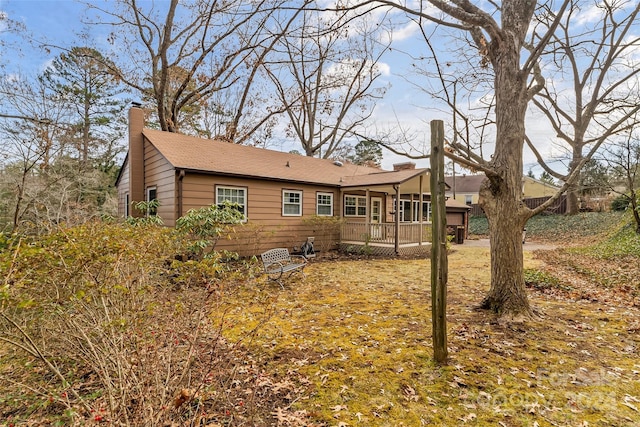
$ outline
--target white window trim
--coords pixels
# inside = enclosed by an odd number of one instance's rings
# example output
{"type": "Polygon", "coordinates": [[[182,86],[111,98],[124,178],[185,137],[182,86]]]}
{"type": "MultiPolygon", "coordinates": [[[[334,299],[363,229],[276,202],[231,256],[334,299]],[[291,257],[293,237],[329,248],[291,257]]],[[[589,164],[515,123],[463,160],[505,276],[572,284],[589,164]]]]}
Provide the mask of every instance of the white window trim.
{"type": "Polygon", "coordinates": [[[427,223],[431,223],[431,201],[423,201],[421,204],[419,200],[404,199],[400,199],[399,209],[398,209],[400,217],[400,222],[405,223],[420,223],[420,217],[424,215],[425,208],[426,206],[427,213],[426,220],[423,219],[423,222],[427,223]],[[413,201],[413,217],[410,221],[404,220],[404,207],[405,203],[409,204],[413,201]]]}
{"type": "Polygon", "coordinates": [[[244,222],[246,222],[248,217],[248,191],[246,187],[235,186],[223,185],[216,185],[214,190],[215,194],[215,204],[218,206],[222,204],[226,200],[219,200],[219,195],[218,190],[220,189],[239,190],[243,192],[243,196],[244,202],[242,205],[243,209],[244,222]]]}
{"type": "Polygon", "coordinates": [[[366,201],[366,196],[352,195],[345,195],[344,198],[344,216],[347,217],[365,217],[367,216],[366,207],[367,206],[366,201]],[[346,210],[347,206],[346,202],[347,198],[355,198],[356,200],[355,208],[356,208],[355,212],[357,212],[354,214],[347,214],[346,210]],[[358,208],[363,206],[360,202],[360,201],[364,201],[365,213],[363,214],[358,214],[358,208]]]}
{"type": "Polygon", "coordinates": [[[282,189],[282,216],[293,217],[297,217],[302,216],[303,194],[302,190],[296,190],[282,189]],[[299,203],[285,203],[285,193],[298,194],[299,196],[299,203]],[[290,205],[299,206],[299,213],[285,213],[285,205],[290,205]]]}
{"type": "Polygon", "coordinates": [[[316,195],[316,215],[321,216],[333,216],[334,199],[334,195],[333,193],[321,192],[317,192],[316,195]],[[321,196],[329,196],[330,200],[330,204],[329,205],[325,204],[320,205],[318,202],[318,197],[321,196]],[[319,211],[320,206],[324,207],[329,206],[332,213],[328,214],[321,214],[319,211]]]}
{"type": "Polygon", "coordinates": [[[130,194],[127,192],[124,197],[124,217],[127,218],[131,216],[130,213],[131,206],[129,205],[131,204],[130,199],[130,194]]]}

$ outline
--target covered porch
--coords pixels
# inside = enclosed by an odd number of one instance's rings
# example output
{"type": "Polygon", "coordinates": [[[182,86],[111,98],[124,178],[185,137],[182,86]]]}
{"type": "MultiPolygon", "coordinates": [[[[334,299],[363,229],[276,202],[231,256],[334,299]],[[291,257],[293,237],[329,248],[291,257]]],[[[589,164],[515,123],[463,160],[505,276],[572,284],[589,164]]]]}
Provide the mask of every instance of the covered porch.
{"type": "Polygon", "coordinates": [[[384,172],[372,175],[347,178],[340,189],[345,206],[341,213],[345,220],[341,226],[339,248],[344,252],[394,256],[422,254],[429,255],[431,247],[430,201],[428,195],[430,190],[429,179],[429,169],[416,169],[413,162],[394,166],[401,166],[392,172],[384,172]],[[354,209],[353,198],[359,198],[354,209]],[[361,201],[365,206],[360,206],[361,201]]]}

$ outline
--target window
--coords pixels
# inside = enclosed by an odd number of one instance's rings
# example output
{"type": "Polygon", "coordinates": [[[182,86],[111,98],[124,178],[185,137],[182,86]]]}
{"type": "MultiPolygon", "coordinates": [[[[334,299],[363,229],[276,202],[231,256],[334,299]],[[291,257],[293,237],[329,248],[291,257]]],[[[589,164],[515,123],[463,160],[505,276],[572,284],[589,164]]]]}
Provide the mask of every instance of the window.
{"type": "Polygon", "coordinates": [[[465,195],[465,204],[467,205],[471,205],[473,202],[473,196],[471,195],[465,195]]]}
{"type": "Polygon", "coordinates": [[[130,216],[130,197],[129,193],[126,193],[125,195],[124,210],[124,217],[127,218],[130,216]]]}
{"type": "Polygon", "coordinates": [[[156,203],[152,205],[150,204],[147,211],[147,216],[153,216],[157,215],[157,189],[156,187],[148,187],[146,192],[147,194],[146,200],[149,204],[150,203],[155,201],[156,203]]]}
{"type": "Polygon", "coordinates": [[[317,203],[316,214],[319,216],[333,216],[333,193],[317,193],[317,203]]]}
{"type": "Polygon", "coordinates": [[[423,202],[423,221],[427,222],[431,222],[431,218],[432,210],[431,202],[423,202]]]}
{"type": "Polygon", "coordinates": [[[238,210],[243,214],[246,219],[247,215],[247,192],[246,188],[236,187],[216,186],[216,203],[219,207],[225,202],[229,202],[237,205],[236,208],[238,210]]]}
{"type": "Polygon", "coordinates": [[[422,212],[420,209],[420,201],[416,200],[410,201],[412,200],[402,199],[401,198],[399,208],[400,222],[411,222],[415,223],[420,222],[420,215],[422,215],[422,220],[426,222],[431,222],[431,202],[429,201],[422,202],[422,212]]]}
{"type": "Polygon", "coordinates": [[[419,204],[420,202],[416,200],[412,201],[411,200],[401,199],[399,208],[400,218],[400,222],[419,222],[419,204]],[[411,208],[413,204],[413,209],[411,208]]]}
{"type": "Polygon", "coordinates": [[[287,190],[283,190],[283,195],[282,216],[302,216],[302,191],[287,190]]]}
{"type": "Polygon", "coordinates": [[[345,196],[345,216],[366,216],[366,197],[360,196],[345,196]]]}

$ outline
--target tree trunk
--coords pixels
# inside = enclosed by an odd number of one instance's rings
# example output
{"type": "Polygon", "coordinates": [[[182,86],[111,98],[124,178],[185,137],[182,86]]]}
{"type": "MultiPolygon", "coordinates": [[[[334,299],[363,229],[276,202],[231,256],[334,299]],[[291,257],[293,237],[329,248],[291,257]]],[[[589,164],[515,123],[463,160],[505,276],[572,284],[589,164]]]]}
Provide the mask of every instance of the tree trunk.
{"type": "Polygon", "coordinates": [[[580,209],[579,196],[579,191],[576,182],[568,187],[566,194],[566,215],[574,215],[578,213],[580,209]]]}
{"type": "Polygon", "coordinates": [[[520,69],[520,48],[528,24],[527,13],[534,13],[530,3],[510,2],[505,4],[503,23],[503,38],[492,41],[489,54],[495,75],[496,113],[496,145],[490,165],[492,171],[484,182],[480,190],[480,205],[486,213],[489,224],[491,255],[491,283],[489,292],[480,306],[489,309],[508,319],[530,317],[532,313],[527,297],[524,283],[522,237],[523,228],[531,214],[522,201],[523,149],[525,138],[525,115],[528,101],[526,72],[520,69]]]}
{"type": "Polygon", "coordinates": [[[640,234],[640,208],[638,205],[638,197],[635,191],[631,191],[631,202],[630,202],[633,214],[634,219],[636,224],[636,234],[640,234]]]}
{"type": "MultiPolygon", "coordinates": [[[[580,209],[580,201],[579,203],[580,195],[580,179],[569,186],[566,192],[566,199],[567,203],[566,212],[564,212],[568,215],[574,215],[579,213],[580,209]]],[[[573,148],[573,153],[572,160],[569,166],[569,171],[572,171],[579,163],[583,157],[581,148],[579,149],[575,144],[573,148]]]]}
{"type": "Polygon", "coordinates": [[[481,194],[485,199],[484,208],[489,222],[491,263],[491,284],[489,292],[481,304],[481,308],[492,310],[502,316],[508,318],[531,317],[532,311],[527,296],[524,283],[523,266],[522,232],[528,216],[518,213],[523,210],[523,205],[512,196],[508,195],[508,187],[504,181],[497,187],[498,193],[492,197],[487,194],[496,189],[489,180],[484,182],[481,194]]]}

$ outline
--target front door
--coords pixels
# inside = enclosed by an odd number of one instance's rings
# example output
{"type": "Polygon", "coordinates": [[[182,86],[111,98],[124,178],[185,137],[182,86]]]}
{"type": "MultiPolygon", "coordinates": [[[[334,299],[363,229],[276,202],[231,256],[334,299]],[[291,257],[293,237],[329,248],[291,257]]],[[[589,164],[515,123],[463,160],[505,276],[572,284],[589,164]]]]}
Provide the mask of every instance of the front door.
{"type": "Polygon", "coordinates": [[[370,210],[371,236],[372,239],[378,239],[382,238],[382,228],[381,224],[382,220],[382,198],[378,197],[372,197],[370,202],[371,204],[370,210]]]}

